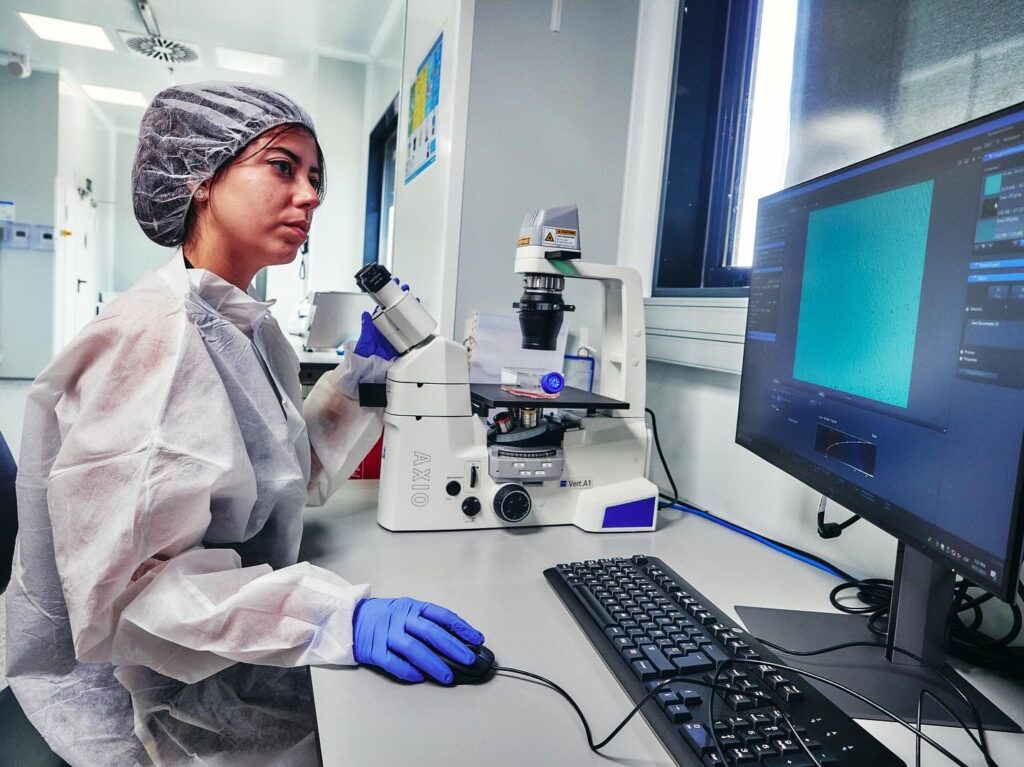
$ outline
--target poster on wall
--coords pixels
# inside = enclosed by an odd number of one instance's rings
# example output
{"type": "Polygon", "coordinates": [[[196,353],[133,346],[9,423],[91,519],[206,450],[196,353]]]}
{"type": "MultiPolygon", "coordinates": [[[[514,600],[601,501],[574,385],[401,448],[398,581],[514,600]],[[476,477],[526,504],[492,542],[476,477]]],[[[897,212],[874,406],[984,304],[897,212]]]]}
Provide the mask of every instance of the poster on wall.
{"type": "Polygon", "coordinates": [[[408,184],[433,163],[436,158],[437,136],[437,109],[439,101],[443,32],[438,38],[417,70],[416,75],[409,91],[408,113],[409,117],[406,154],[405,183],[408,184]]]}

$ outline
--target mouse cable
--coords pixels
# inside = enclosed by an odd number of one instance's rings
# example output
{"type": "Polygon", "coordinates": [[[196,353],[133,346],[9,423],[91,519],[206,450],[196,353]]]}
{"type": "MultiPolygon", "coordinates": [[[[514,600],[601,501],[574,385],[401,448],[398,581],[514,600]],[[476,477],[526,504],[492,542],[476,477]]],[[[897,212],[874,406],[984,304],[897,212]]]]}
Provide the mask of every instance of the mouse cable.
{"type": "MultiPolygon", "coordinates": [[[[678,675],[662,680],[647,693],[612,731],[609,735],[599,743],[595,744],[593,738],[591,729],[585,715],[570,694],[554,682],[540,675],[524,670],[501,666],[496,666],[494,670],[523,676],[539,681],[562,696],[572,707],[581,721],[591,750],[597,752],[611,741],[626,725],[640,709],[647,702],[667,685],[673,683],[684,682],[703,687],[714,688],[712,684],[703,680],[693,679],[683,675],[678,675]]],[[[718,689],[722,689],[728,692],[742,693],[740,689],[723,683],[718,685],[718,689]]]]}
{"type": "MultiPolygon", "coordinates": [[[[494,666],[494,670],[518,675],[539,681],[557,693],[569,703],[581,720],[590,750],[597,752],[611,741],[655,694],[673,682],[684,682],[712,689],[708,728],[714,743],[719,750],[712,716],[715,694],[719,691],[743,693],[741,690],[719,680],[721,668],[731,663],[748,664],[763,664],[811,678],[839,689],[869,705],[896,723],[911,731],[960,767],[969,767],[931,738],[880,705],[853,690],[833,681],[788,665],[760,660],[728,659],[717,664],[714,681],[710,682],[681,675],[666,678],[650,689],[603,741],[595,745],[588,721],[579,706],[568,692],[552,681],[538,674],[510,667],[494,666]]],[[[812,759],[817,763],[781,707],[780,710],[793,735],[812,759]]],[[[965,727],[969,734],[974,735],[965,727]]]]}
{"type": "MultiPolygon", "coordinates": [[[[930,670],[966,704],[972,714],[978,733],[977,738],[962,720],[943,702],[931,693],[928,694],[955,718],[984,756],[989,764],[993,764],[989,751],[984,726],[977,708],[960,687],[943,675],[938,667],[921,657],[894,645],[893,651],[917,661],[930,670]]],[[[798,657],[808,657],[826,654],[854,647],[875,647],[886,650],[886,644],[871,642],[848,642],[807,651],[793,650],[759,637],[754,637],[757,641],[781,653],[798,657]]]]}

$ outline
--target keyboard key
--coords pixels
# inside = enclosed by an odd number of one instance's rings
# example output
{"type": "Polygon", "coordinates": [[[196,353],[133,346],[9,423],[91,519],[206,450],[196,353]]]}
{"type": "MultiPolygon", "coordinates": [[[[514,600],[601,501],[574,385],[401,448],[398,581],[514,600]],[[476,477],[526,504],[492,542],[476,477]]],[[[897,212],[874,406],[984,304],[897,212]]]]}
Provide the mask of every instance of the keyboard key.
{"type": "Polygon", "coordinates": [[[794,685],[784,685],[777,691],[786,702],[790,703],[802,701],[804,697],[803,693],[799,688],[794,685]]]}
{"type": "Polygon", "coordinates": [[[749,744],[749,746],[758,760],[763,762],[765,759],[776,755],[776,752],[772,746],[768,743],[757,743],[753,744],[749,744]]]}
{"type": "Polygon", "coordinates": [[[620,653],[624,650],[636,646],[632,638],[619,636],[615,638],[612,643],[613,645],[620,653]]]}
{"type": "Polygon", "coordinates": [[[691,687],[683,682],[674,682],[667,686],[679,697],[681,703],[690,707],[700,705],[703,701],[702,692],[697,688],[691,687]]]}
{"type": "Polygon", "coordinates": [[[633,672],[640,681],[646,681],[658,679],[659,674],[649,661],[645,660],[639,660],[631,663],[630,665],[633,672]]]}
{"type": "Polygon", "coordinates": [[[746,695],[735,693],[731,693],[726,698],[727,703],[734,711],[742,711],[749,710],[755,707],[754,700],[750,697],[746,695]]]}
{"type": "Polygon", "coordinates": [[[797,753],[802,751],[801,747],[792,738],[785,738],[773,741],[774,747],[784,755],[797,753]]]}
{"type": "Polygon", "coordinates": [[[728,749],[727,756],[731,764],[742,764],[754,762],[756,761],[756,757],[749,748],[744,747],[728,749]]]}
{"type": "Polygon", "coordinates": [[[688,722],[677,729],[690,746],[697,754],[702,756],[714,750],[711,735],[701,723],[695,722],[688,722]]]}
{"type": "Polygon", "coordinates": [[[671,661],[675,666],[679,673],[697,673],[713,668],[713,664],[706,656],[699,652],[696,652],[685,656],[675,657],[671,661]]]}
{"type": "Polygon", "coordinates": [[[676,668],[670,660],[664,656],[660,649],[653,645],[644,644],[639,647],[641,651],[660,677],[667,677],[675,675],[677,672],[676,668]]]}
{"type": "Polygon", "coordinates": [[[702,652],[706,655],[716,664],[728,660],[729,656],[717,646],[713,645],[706,645],[702,648],[702,652]]]}
{"type": "Polygon", "coordinates": [[[690,721],[692,717],[690,710],[684,704],[678,703],[668,705],[665,709],[666,714],[673,723],[680,724],[690,721]]]}
{"type": "Polygon", "coordinates": [[[707,767],[718,767],[726,764],[716,752],[713,751],[703,757],[703,764],[707,767]]]}
{"type": "Polygon", "coordinates": [[[659,704],[663,709],[670,705],[674,704],[681,703],[679,696],[672,690],[666,690],[656,694],[655,698],[659,704]]]}
{"type": "Polygon", "coordinates": [[[717,738],[719,746],[721,747],[723,751],[727,751],[732,748],[736,748],[742,746],[742,741],[735,735],[731,733],[720,733],[717,738]]]}
{"type": "Polygon", "coordinates": [[[621,651],[621,655],[628,664],[635,660],[642,660],[645,658],[637,647],[627,647],[621,651]]]}
{"type": "Polygon", "coordinates": [[[749,746],[761,743],[765,740],[762,734],[754,728],[736,730],[734,734],[742,741],[744,745],[749,746]]]}
{"type": "Polygon", "coordinates": [[[751,727],[751,721],[747,716],[729,716],[724,720],[730,732],[746,729],[751,727]]]}
{"type": "Polygon", "coordinates": [[[805,753],[799,755],[766,757],[762,763],[765,767],[815,767],[814,763],[805,753]]]}

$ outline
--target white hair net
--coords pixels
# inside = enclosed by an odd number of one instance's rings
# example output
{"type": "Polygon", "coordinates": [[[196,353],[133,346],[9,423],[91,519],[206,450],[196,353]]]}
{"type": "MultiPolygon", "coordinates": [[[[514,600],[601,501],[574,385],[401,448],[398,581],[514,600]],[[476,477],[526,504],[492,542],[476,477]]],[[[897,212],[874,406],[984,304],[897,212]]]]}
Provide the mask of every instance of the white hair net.
{"type": "Polygon", "coordinates": [[[146,235],[160,245],[175,247],[184,243],[186,219],[194,190],[257,136],[279,125],[299,124],[316,136],[312,119],[306,111],[288,97],[276,91],[250,84],[214,82],[169,87],[157,94],[143,116],[131,180],[134,214],[146,235]]]}

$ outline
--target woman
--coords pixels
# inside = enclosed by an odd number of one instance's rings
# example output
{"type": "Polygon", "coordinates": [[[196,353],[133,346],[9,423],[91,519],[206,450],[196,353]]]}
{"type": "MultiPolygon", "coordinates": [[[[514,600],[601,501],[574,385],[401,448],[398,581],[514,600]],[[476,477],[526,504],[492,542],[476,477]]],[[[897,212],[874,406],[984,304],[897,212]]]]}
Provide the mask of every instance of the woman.
{"type": "Polygon", "coordinates": [[[75,765],[200,764],[316,764],[306,665],[370,663],[408,681],[452,681],[444,656],[467,663],[484,636],[446,609],[410,599],[368,599],[368,589],[297,559],[306,494],[320,501],[348,476],[381,433],[380,412],[360,408],[352,397],[359,380],[381,379],[388,363],[357,352],[381,346],[371,323],[339,367],[322,378],[302,408],[296,358],[268,308],[244,292],[259,268],[293,261],[322,197],[324,165],[311,118],[286,96],[255,86],[210,83],[169,88],[158,94],[143,117],[132,177],[134,212],[145,233],[159,244],[183,249],[166,266],[145,276],[84,329],[39,376],[29,394],[18,478],[20,532],[12,582],[7,594],[8,678],[27,715],[59,755],[75,765]]]}

